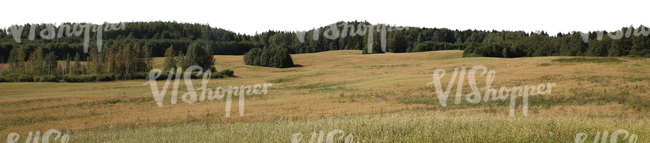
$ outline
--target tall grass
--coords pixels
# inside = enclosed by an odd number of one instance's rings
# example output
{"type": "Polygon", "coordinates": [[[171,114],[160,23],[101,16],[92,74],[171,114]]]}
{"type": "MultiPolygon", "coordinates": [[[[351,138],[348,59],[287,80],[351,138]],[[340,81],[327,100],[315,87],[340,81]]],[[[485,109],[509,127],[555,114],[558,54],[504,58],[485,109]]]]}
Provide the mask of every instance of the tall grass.
{"type": "MultiPolygon", "coordinates": [[[[573,142],[578,133],[585,133],[590,136],[586,141],[591,142],[597,133],[607,131],[612,132],[623,128],[633,134],[639,135],[638,142],[650,142],[650,130],[646,129],[650,123],[649,119],[620,119],[614,120],[602,118],[566,117],[559,118],[555,117],[526,118],[520,117],[515,118],[500,116],[444,116],[422,115],[405,115],[390,117],[343,119],[330,119],[310,121],[288,121],[262,122],[246,124],[206,124],[194,126],[182,126],[162,128],[154,128],[123,130],[114,130],[98,133],[82,133],[72,136],[71,142],[173,142],[181,141],[186,142],[290,142],[293,133],[301,133],[303,137],[301,142],[309,142],[313,132],[318,132],[322,131],[326,134],[331,131],[337,129],[344,131],[346,135],[352,134],[355,142],[573,142]]],[[[340,133],[334,138],[339,139],[340,133]]]]}

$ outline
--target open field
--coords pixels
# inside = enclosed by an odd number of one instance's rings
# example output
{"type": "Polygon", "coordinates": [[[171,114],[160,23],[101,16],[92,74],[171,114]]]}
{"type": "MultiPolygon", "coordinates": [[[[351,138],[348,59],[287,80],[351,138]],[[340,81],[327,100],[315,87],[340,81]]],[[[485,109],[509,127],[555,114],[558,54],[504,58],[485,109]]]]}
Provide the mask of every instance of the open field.
{"type": "MultiPolygon", "coordinates": [[[[29,132],[57,129],[71,132],[71,142],[177,142],[182,141],[207,142],[289,142],[293,133],[303,133],[302,142],[308,142],[312,132],[323,131],[327,133],[338,128],[354,135],[354,141],[367,142],[573,142],[577,134],[582,132],[590,135],[585,142],[592,142],[597,132],[614,131],[624,129],[638,136],[639,142],[650,142],[650,58],[613,58],[583,59],[571,57],[499,58],[462,58],[462,51],[441,51],[410,53],[394,53],[362,55],[360,50],[342,50],[326,52],[292,55],[294,62],[301,66],[282,69],[244,65],[242,56],[216,56],[216,70],[227,69],[234,70],[237,77],[209,80],[208,88],[252,85],[266,83],[273,83],[267,94],[245,96],[245,110],[243,117],[239,115],[238,97],[233,97],[231,117],[225,117],[226,102],[222,100],[207,100],[190,104],[180,100],[174,105],[170,104],[170,88],[164,98],[162,108],[155,104],[150,85],[143,85],[146,80],[78,83],[0,83],[0,142],[5,142],[8,134],[14,132],[20,134],[22,143],[29,132]],[[550,94],[529,96],[528,117],[522,114],[522,97],[517,97],[514,117],[509,117],[509,100],[491,100],[474,104],[470,103],[463,97],[460,104],[454,104],[456,89],[450,91],[450,95],[445,108],[440,104],[433,85],[426,85],[432,81],[432,73],[437,69],[443,69],[448,73],[442,79],[442,84],[445,89],[455,68],[470,67],[482,65],[496,72],[491,88],[557,83],[550,94]]],[[[486,78],[478,71],[476,81],[481,89],[485,86],[486,78]]],[[[462,93],[466,96],[471,90],[466,78],[462,93]]],[[[188,91],[181,82],[178,99],[188,91]]],[[[161,90],[166,81],[157,81],[158,86],[161,90]]],[[[157,65],[162,65],[163,58],[156,58],[157,65]]],[[[201,80],[193,80],[194,87],[199,86],[201,80]]]]}

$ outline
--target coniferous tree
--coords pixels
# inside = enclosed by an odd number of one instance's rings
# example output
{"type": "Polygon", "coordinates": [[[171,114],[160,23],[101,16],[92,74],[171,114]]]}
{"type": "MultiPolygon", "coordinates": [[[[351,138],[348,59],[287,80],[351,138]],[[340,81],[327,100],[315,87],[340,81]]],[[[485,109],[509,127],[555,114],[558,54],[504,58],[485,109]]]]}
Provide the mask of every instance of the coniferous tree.
{"type": "Polygon", "coordinates": [[[269,51],[267,47],[266,46],[262,49],[262,53],[260,55],[260,62],[259,66],[269,66],[269,62],[268,59],[269,59],[271,55],[269,55],[269,51]]]}

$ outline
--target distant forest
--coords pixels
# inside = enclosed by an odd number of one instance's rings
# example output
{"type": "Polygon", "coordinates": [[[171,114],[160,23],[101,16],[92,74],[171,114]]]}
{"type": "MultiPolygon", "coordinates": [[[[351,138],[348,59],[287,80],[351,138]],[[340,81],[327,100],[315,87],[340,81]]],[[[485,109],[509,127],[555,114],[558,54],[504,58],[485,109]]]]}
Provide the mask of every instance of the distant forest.
{"type": "MultiPolygon", "coordinates": [[[[599,39],[597,32],[589,33],[589,43],[584,42],[580,32],[550,34],[543,31],[537,32],[511,31],[457,30],[442,28],[425,28],[411,27],[407,30],[396,30],[387,32],[386,51],[398,53],[443,50],[465,50],[464,56],[509,57],[557,56],[635,56],[650,57],[650,40],[645,25],[637,28],[623,27],[624,35],[621,39],[613,40],[605,31],[599,39]]],[[[191,44],[208,45],[214,55],[242,55],[254,48],[271,48],[284,44],[291,54],[310,53],[334,50],[361,50],[365,48],[369,34],[361,36],[349,36],[332,40],[323,37],[322,33],[331,27],[327,25],[318,28],[320,39],[312,40],[313,30],[306,31],[304,43],[299,41],[294,31],[268,31],[249,35],[241,34],[220,28],[215,28],[205,24],[197,24],[155,21],[156,22],[126,22],[124,30],[103,31],[103,51],[109,51],[118,52],[124,49],[142,49],[132,45],[146,46],[152,51],[146,51],[154,57],[164,57],[166,48],[173,47],[174,51],[185,53],[191,44]],[[129,46],[133,48],[123,48],[129,46]]],[[[81,54],[81,61],[85,61],[90,53],[83,53],[83,36],[54,36],[51,40],[43,39],[39,33],[46,28],[45,24],[36,25],[34,40],[28,40],[32,25],[25,23],[20,43],[16,42],[11,34],[10,28],[0,29],[0,62],[7,63],[11,57],[10,51],[15,48],[26,55],[21,58],[27,58],[39,47],[43,48],[43,53],[52,53],[53,58],[64,61],[69,56],[81,54]]],[[[380,33],[375,31],[374,36],[373,53],[380,52],[380,33]]],[[[96,49],[96,32],[90,32],[90,49],[96,49]]],[[[369,22],[352,21],[347,24],[356,26],[361,23],[368,25],[369,22]]],[[[344,31],[342,22],[337,22],[339,32],[344,31]]],[[[355,32],[359,27],[346,31],[355,32]]],[[[59,27],[55,27],[55,31],[59,33],[59,27]]],[[[75,23],[64,23],[70,25],[75,23]]]]}
{"type": "Polygon", "coordinates": [[[386,52],[398,53],[443,50],[464,50],[463,57],[473,57],[477,56],[510,58],[517,57],[552,56],[619,56],[650,57],[650,30],[645,26],[621,28],[620,32],[612,32],[602,31],[585,34],[578,32],[550,34],[543,31],[534,32],[514,31],[454,30],[443,28],[400,27],[356,21],[348,22],[339,22],[305,31],[267,31],[253,35],[246,35],[204,24],[198,24],[157,21],[153,22],[125,22],[123,28],[108,27],[109,23],[102,24],[104,30],[99,29],[100,25],[81,23],[65,23],[56,26],[51,24],[23,25],[16,25],[0,30],[0,63],[9,63],[9,68],[0,67],[0,82],[35,81],[58,81],[63,80],[71,82],[104,81],[127,79],[144,79],[150,70],[154,68],[170,69],[177,66],[199,65],[216,73],[215,78],[233,76],[233,71],[225,69],[216,69],[212,67],[214,59],[211,55],[245,55],[242,60],[248,65],[276,67],[290,67],[294,64],[289,54],[311,53],[333,50],[363,50],[362,54],[368,54],[367,49],[372,48],[373,53],[383,53],[380,45],[385,45],[386,52]],[[163,67],[155,67],[152,57],[166,57],[163,67]],[[97,46],[97,33],[102,30],[101,52],[97,46]],[[84,32],[74,31],[75,24],[86,25],[84,32]],[[88,33],[88,53],[84,52],[84,39],[88,33]],[[373,47],[367,47],[370,40],[373,47]],[[386,43],[380,42],[384,36],[386,43]],[[14,39],[20,39],[20,44],[14,39]]]}

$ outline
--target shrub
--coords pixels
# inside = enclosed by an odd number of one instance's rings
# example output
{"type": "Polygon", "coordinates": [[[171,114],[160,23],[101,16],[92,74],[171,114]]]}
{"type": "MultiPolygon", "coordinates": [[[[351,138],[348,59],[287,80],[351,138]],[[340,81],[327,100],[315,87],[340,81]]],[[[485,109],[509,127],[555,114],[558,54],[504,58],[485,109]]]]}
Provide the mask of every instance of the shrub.
{"type": "Polygon", "coordinates": [[[52,75],[46,75],[42,77],[41,76],[42,80],[44,77],[44,80],[40,82],[59,82],[59,80],[56,76],[52,75]]]}
{"type": "Polygon", "coordinates": [[[118,74],[115,76],[115,80],[120,80],[124,79],[124,78],[123,74],[118,74]]]}
{"type": "Polygon", "coordinates": [[[127,80],[133,79],[133,75],[129,73],[125,73],[127,74],[124,74],[124,79],[127,80]]]}
{"type": "Polygon", "coordinates": [[[136,73],[135,75],[134,73],[133,79],[146,79],[147,77],[147,73],[136,73]]]}
{"type": "Polygon", "coordinates": [[[6,81],[7,82],[17,82],[17,76],[20,74],[15,73],[11,74],[3,75],[3,77],[6,81]]]}
{"type": "Polygon", "coordinates": [[[80,75],[79,78],[78,82],[89,82],[96,81],[97,77],[97,75],[93,74],[91,75],[80,75]]]}
{"type": "MultiPolygon", "coordinates": [[[[161,72],[160,76],[159,76],[154,80],[166,80],[169,74],[169,71],[165,71],[161,72]]],[[[148,74],[145,79],[148,80],[150,80],[148,74]]]]}
{"type": "MultiPolygon", "coordinates": [[[[123,80],[140,79],[148,79],[148,73],[128,73],[124,74],[117,74],[115,77],[116,80],[123,80]]],[[[162,75],[156,80],[160,80],[161,78],[166,78],[166,74],[165,77],[163,77],[162,75]]],[[[165,73],[164,71],[163,73],[165,73]]]]}
{"type": "Polygon", "coordinates": [[[64,77],[63,75],[63,80],[67,82],[76,82],[78,81],[78,77],[73,75],[65,75],[64,77]]]}
{"type": "Polygon", "coordinates": [[[1,71],[1,75],[6,75],[11,74],[11,71],[9,69],[5,69],[1,71]]]}
{"type": "Polygon", "coordinates": [[[0,82],[8,82],[4,77],[0,77],[0,82]]]}
{"type": "Polygon", "coordinates": [[[216,72],[217,71],[214,67],[211,67],[207,69],[212,72],[216,72]]]}
{"type": "Polygon", "coordinates": [[[211,78],[215,79],[218,78],[224,78],[224,75],[222,73],[218,72],[213,72],[211,76],[211,78]]]}
{"type": "Polygon", "coordinates": [[[20,74],[17,76],[17,80],[15,81],[20,82],[33,82],[34,80],[32,76],[27,74],[20,74]]]}
{"type": "Polygon", "coordinates": [[[225,69],[220,72],[219,73],[223,76],[233,77],[234,75],[234,71],[233,71],[229,69],[225,69]]]}
{"type": "Polygon", "coordinates": [[[111,74],[100,74],[99,76],[98,74],[96,81],[113,81],[114,79],[113,75],[111,74]]]}

